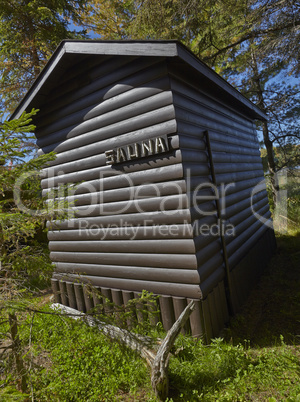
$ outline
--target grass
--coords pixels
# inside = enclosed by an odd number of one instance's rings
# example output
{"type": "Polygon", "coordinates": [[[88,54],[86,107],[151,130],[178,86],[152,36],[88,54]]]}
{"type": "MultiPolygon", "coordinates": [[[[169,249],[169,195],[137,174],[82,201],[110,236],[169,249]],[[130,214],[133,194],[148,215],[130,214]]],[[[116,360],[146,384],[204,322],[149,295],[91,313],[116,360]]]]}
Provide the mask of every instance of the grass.
{"type": "MultiPolygon", "coordinates": [[[[125,395],[130,394],[131,398],[147,401],[151,399],[151,389],[148,371],[144,361],[139,358],[134,351],[129,350],[112,341],[94,328],[90,328],[83,321],[75,321],[70,318],[54,315],[47,305],[42,308],[45,314],[25,314],[19,327],[23,345],[26,345],[23,352],[23,359],[26,365],[30,370],[28,377],[28,393],[33,394],[36,401],[117,401],[119,395],[125,395]]],[[[15,376],[9,361],[3,366],[0,384],[4,389],[0,394],[0,401],[8,401],[12,400],[27,401],[26,396],[16,393],[15,386],[18,381],[15,376]]]]}
{"type": "Polygon", "coordinates": [[[188,341],[184,340],[185,349],[190,349],[190,356],[186,356],[186,351],[182,352],[183,356],[172,359],[170,363],[170,372],[172,391],[172,401],[178,401],[265,401],[272,397],[284,401],[288,400],[293,401],[300,397],[299,370],[299,364],[300,352],[282,343],[276,347],[259,349],[252,349],[246,341],[243,345],[233,345],[220,339],[215,339],[211,345],[205,346],[200,343],[190,346],[188,341]]]}
{"type": "Polygon", "coordinates": [[[34,354],[38,363],[32,377],[32,385],[36,390],[36,398],[40,401],[67,401],[72,400],[85,401],[114,400],[117,393],[136,395],[140,387],[146,385],[148,378],[148,373],[144,362],[138,358],[133,351],[123,348],[103,335],[93,328],[87,328],[84,323],[71,320],[59,320],[61,325],[57,325],[57,317],[50,315],[39,317],[35,325],[34,354]],[[48,362],[48,367],[40,366],[41,356],[48,362]]]}

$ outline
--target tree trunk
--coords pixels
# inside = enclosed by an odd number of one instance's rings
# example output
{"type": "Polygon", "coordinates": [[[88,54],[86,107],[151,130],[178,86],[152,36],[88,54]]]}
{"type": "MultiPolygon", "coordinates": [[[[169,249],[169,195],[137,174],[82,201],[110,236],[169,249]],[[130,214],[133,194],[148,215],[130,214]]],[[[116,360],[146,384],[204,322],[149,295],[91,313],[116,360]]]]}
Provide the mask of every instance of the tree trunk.
{"type": "Polygon", "coordinates": [[[267,122],[263,122],[263,133],[264,143],[266,147],[268,164],[268,171],[269,169],[271,187],[274,204],[275,207],[277,200],[277,196],[279,189],[278,181],[276,175],[276,169],[273,152],[273,145],[271,139],[270,141],[268,126],[267,122]]]}
{"type": "Polygon", "coordinates": [[[29,50],[30,52],[31,63],[31,67],[33,68],[34,75],[34,79],[36,79],[40,73],[40,61],[38,53],[38,50],[36,42],[36,29],[30,16],[29,14],[28,16],[27,23],[29,36],[27,39],[31,45],[29,50]]]}
{"type": "MultiPolygon", "coordinates": [[[[268,164],[268,168],[270,176],[270,181],[273,199],[274,205],[275,207],[277,199],[277,194],[279,190],[278,182],[276,176],[276,169],[273,151],[273,144],[270,139],[268,125],[267,121],[263,121],[263,135],[264,143],[266,147],[268,164]]],[[[252,67],[253,75],[252,79],[255,86],[255,90],[258,97],[258,105],[262,111],[267,112],[264,100],[263,91],[261,83],[261,79],[259,73],[258,66],[254,51],[252,49],[252,67]]]]}
{"type": "Polygon", "coordinates": [[[27,379],[26,370],[23,363],[22,355],[22,351],[21,344],[18,332],[18,323],[16,313],[8,313],[9,319],[10,334],[12,339],[12,352],[15,358],[16,370],[18,377],[20,378],[19,389],[21,392],[26,393],[27,389],[27,379]]]}

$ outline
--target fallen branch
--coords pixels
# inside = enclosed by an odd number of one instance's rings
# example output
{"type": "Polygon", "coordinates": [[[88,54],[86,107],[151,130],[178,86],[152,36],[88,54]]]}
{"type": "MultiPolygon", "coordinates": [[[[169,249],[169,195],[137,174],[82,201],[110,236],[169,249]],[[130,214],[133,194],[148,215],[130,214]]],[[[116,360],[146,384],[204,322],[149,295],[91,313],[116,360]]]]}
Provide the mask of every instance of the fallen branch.
{"type": "Polygon", "coordinates": [[[70,315],[74,319],[84,319],[89,326],[98,327],[99,330],[112,339],[115,339],[122,343],[131,349],[138,352],[142,358],[146,360],[151,369],[151,384],[156,396],[162,400],[166,400],[168,393],[168,373],[169,353],[180,331],[185,324],[193,310],[195,305],[195,301],[191,301],[168,332],[165,338],[158,349],[156,353],[148,347],[153,346],[153,342],[151,338],[132,333],[127,330],[108,324],[99,321],[90,316],[72,308],[56,303],[51,305],[51,309],[58,310],[66,315],[70,315]]]}
{"type": "Polygon", "coordinates": [[[151,383],[155,394],[163,400],[167,399],[168,391],[168,372],[169,354],[172,347],[183,326],[184,326],[195,306],[195,302],[191,301],[168,332],[164,340],[158,350],[152,365],[151,383]]]}

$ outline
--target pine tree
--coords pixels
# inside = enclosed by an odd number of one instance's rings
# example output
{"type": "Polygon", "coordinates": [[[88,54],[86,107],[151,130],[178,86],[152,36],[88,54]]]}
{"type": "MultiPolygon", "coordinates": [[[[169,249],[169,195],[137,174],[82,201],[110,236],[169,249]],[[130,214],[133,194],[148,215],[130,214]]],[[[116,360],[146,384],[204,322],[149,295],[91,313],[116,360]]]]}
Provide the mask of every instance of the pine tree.
{"type": "Polygon", "coordinates": [[[69,23],[73,21],[79,22],[79,13],[83,10],[86,0],[9,0],[11,1],[0,1],[0,78],[1,108],[2,112],[11,112],[32,84],[61,40],[85,36],[83,31],[77,33],[73,30],[69,30],[69,23]]]}

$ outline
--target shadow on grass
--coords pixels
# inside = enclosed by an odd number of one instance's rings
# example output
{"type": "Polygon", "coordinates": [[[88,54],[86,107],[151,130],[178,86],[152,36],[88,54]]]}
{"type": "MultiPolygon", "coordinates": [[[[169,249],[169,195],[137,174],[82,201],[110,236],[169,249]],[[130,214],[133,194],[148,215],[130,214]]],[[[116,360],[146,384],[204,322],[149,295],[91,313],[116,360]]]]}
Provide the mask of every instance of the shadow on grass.
{"type": "Polygon", "coordinates": [[[295,236],[281,236],[277,237],[277,251],[270,262],[260,281],[251,294],[241,313],[232,318],[229,327],[225,332],[225,338],[228,342],[230,340],[235,344],[242,343],[246,340],[250,341],[251,346],[266,347],[280,344],[280,335],[284,336],[284,343],[292,345],[300,345],[300,233],[295,236]]]}

